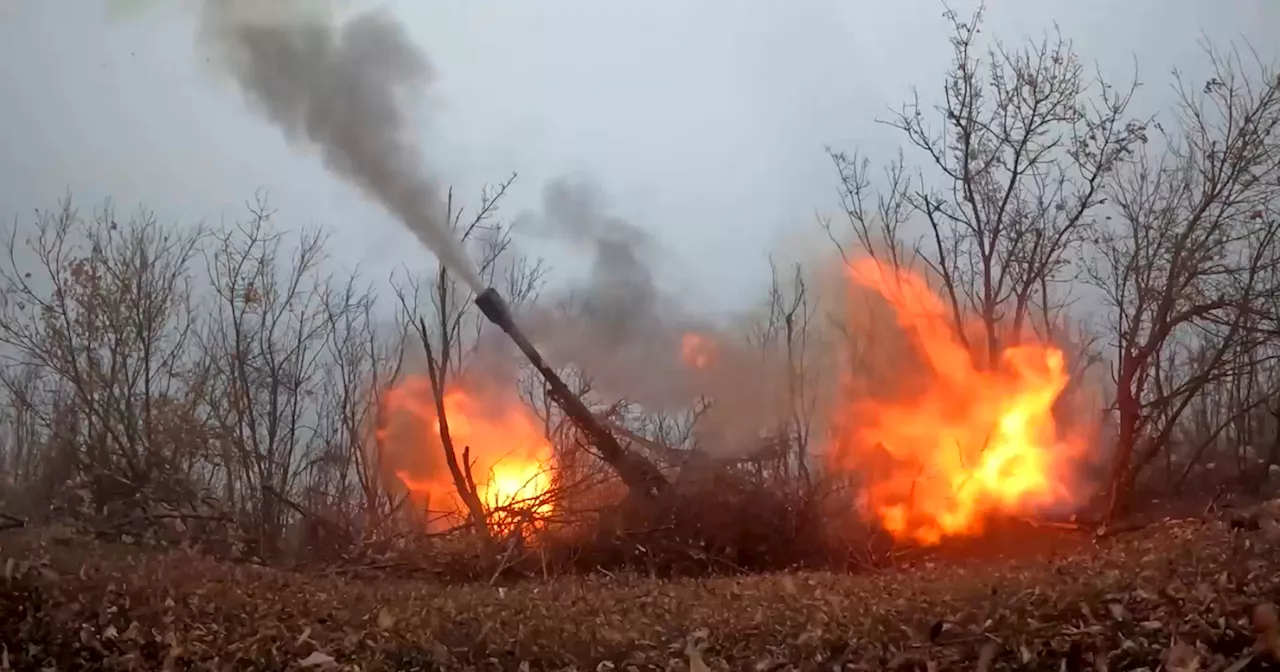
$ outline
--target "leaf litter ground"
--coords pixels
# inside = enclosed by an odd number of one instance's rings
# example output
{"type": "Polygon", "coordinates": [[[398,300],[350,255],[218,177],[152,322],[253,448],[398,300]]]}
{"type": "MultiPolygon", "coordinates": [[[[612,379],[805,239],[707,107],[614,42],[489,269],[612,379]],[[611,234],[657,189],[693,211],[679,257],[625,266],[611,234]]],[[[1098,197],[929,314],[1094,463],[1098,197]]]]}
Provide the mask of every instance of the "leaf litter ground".
{"type": "Polygon", "coordinates": [[[1078,532],[1066,550],[1015,559],[921,557],[905,568],[853,574],[809,573],[679,580],[597,575],[524,583],[512,586],[458,585],[383,576],[282,571],[249,564],[221,562],[189,553],[81,541],[37,532],[0,538],[0,669],[421,670],[822,670],[899,669],[1209,670],[1276,669],[1268,649],[1280,648],[1272,606],[1280,597],[1280,553],[1267,531],[1245,532],[1217,520],[1168,522],[1112,538],[1090,539],[1078,532]]]}

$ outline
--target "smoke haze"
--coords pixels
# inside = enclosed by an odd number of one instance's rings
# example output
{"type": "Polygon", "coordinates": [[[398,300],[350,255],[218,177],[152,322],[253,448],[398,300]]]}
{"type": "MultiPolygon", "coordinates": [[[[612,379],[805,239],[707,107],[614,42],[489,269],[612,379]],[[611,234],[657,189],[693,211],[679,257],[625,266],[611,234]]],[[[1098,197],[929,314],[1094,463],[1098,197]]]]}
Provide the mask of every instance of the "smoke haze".
{"type": "MultiPolygon", "coordinates": [[[[381,13],[364,13],[343,19],[325,2],[226,0],[205,0],[201,35],[254,107],[292,140],[304,139],[319,148],[327,168],[385,206],[478,294],[484,285],[444,219],[444,208],[436,180],[419,158],[422,153],[408,120],[408,106],[422,99],[436,76],[430,62],[395,19],[381,13]]],[[[716,341],[721,360],[737,359],[736,365],[696,371],[682,361],[682,337],[691,332],[711,334],[711,326],[691,316],[679,299],[660,291],[653,266],[661,247],[646,231],[610,212],[604,192],[590,180],[568,178],[550,181],[543,189],[540,212],[532,217],[533,233],[571,245],[592,258],[588,277],[560,298],[567,311],[537,306],[521,318],[532,339],[554,363],[575,366],[591,378],[598,393],[607,398],[627,398],[652,411],[684,410],[700,396],[715,393],[718,411],[706,420],[721,436],[744,434],[730,427],[746,424],[750,435],[762,421],[769,389],[758,361],[732,353],[729,344],[716,341]]]]}
{"type": "Polygon", "coordinates": [[[544,186],[540,213],[527,216],[529,233],[570,245],[591,259],[588,276],[546,306],[533,308],[524,320],[532,338],[553,362],[575,365],[591,377],[600,393],[610,397],[627,397],[655,411],[685,405],[692,399],[685,368],[680,363],[680,336],[692,324],[676,300],[662,292],[655,281],[653,265],[660,246],[650,235],[632,223],[609,212],[603,191],[590,180],[564,178],[551,181],[544,186]]]}
{"type": "Polygon", "coordinates": [[[588,249],[593,255],[589,279],[577,291],[581,311],[592,329],[601,337],[624,338],[637,329],[652,324],[658,316],[660,298],[648,263],[656,245],[647,233],[624,219],[611,215],[606,211],[602,192],[593,182],[560,179],[550,182],[543,190],[543,204],[545,233],[563,238],[576,245],[588,249]]]}
{"type": "MultiPolygon", "coordinates": [[[[485,287],[447,221],[438,176],[425,161],[409,117],[411,105],[425,98],[437,76],[428,56],[413,43],[402,25],[388,14],[371,12],[342,17],[327,0],[202,0],[199,36],[216,66],[230,75],[252,109],[275,126],[291,142],[303,141],[318,148],[326,168],[393,214],[457,276],[478,293],[485,287]]],[[[698,421],[700,447],[719,454],[744,452],[759,443],[760,431],[775,423],[780,377],[769,358],[714,327],[680,295],[662,291],[656,268],[662,245],[647,232],[612,212],[603,191],[589,180],[558,179],[544,185],[535,233],[573,246],[590,258],[589,276],[558,299],[569,306],[567,314],[545,305],[532,307],[520,318],[534,341],[555,364],[575,366],[592,380],[596,393],[606,399],[626,398],[653,412],[689,410],[700,397],[713,397],[716,406],[698,421]],[[714,361],[691,367],[683,347],[690,334],[706,339],[714,350],[714,361]]],[[[486,384],[510,372],[509,361],[494,361],[493,380],[472,380],[468,392],[487,398],[486,384]]],[[[433,461],[420,465],[425,473],[442,473],[442,465],[433,461]]],[[[508,339],[491,328],[494,343],[510,350],[508,339]]],[[[409,396],[430,394],[410,386],[403,391],[409,396]]],[[[435,460],[439,450],[415,451],[435,460]]]]}
{"type": "MultiPolygon", "coordinates": [[[[525,233],[567,244],[590,258],[588,275],[559,296],[530,307],[520,318],[531,338],[556,366],[572,365],[591,378],[594,391],[605,399],[627,398],[651,412],[680,412],[692,409],[700,398],[714,400],[698,421],[696,438],[701,449],[722,456],[743,454],[761,446],[762,435],[788,413],[787,362],[780,358],[778,344],[751,343],[742,337],[761,315],[741,315],[735,323],[722,327],[700,317],[697,309],[660,287],[659,263],[664,252],[662,243],[632,222],[612,212],[603,189],[589,179],[560,178],[543,187],[540,212],[523,217],[525,233]],[[686,350],[687,338],[696,338],[705,357],[695,363],[686,350]]],[[[806,357],[812,359],[822,356],[816,327],[806,357]]]]}
{"type": "Polygon", "coordinates": [[[436,76],[425,54],[413,44],[400,23],[386,14],[369,12],[342,20],[324,1],[205,0],[200,31],[219,61],[233,76],[251,103],[292,141],[303,137],[320,148],[326,167],[394,213],[437,258],[478,293],[484,289],[473,265],[448,227],[437,184],[420,159],[421,151],[407,117],[407,107],[423,97],[436,76]]]}

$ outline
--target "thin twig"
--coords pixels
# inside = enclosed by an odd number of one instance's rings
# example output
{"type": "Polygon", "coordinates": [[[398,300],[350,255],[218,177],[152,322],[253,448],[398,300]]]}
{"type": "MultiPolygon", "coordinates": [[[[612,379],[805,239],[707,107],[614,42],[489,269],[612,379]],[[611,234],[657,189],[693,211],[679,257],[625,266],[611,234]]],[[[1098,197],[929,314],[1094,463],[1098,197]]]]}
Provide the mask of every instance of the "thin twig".
{"type": "Polygon", "coordinates": [[[390,561],[388,562],[383,562],[352,566],[334,568],[328,571],[332,574],[339,574],[352,573],[367,570],[380,570],[408,566],[408,563],[403,561],[390,561]]]}
{"type": "Polygon", "coordinates": [[[1052,521],[1039,520],[1027,517],[1021,517],[1018,519],[1036,528],[1046,528],[1077,531],[1090,531],[1090,528],[1077,523],[1073,523],[1052,521]]]}
{"type": "Polygon", "coordinates": [[[1217,503],[1226,490],[1226,486],[1219,486],[1216,491],[1212,499],[1209,501],[1201,515],[1203,517],[1207,517],[1215,508],[1217,503]]]}

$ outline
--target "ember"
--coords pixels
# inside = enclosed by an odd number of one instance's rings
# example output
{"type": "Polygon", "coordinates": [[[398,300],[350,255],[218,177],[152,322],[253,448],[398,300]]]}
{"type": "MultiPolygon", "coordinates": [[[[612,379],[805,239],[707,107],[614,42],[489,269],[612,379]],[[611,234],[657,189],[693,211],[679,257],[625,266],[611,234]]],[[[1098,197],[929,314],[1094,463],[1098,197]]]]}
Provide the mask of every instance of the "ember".
{"type": "Polygon", "coordinates": [[[714,343],[705,335],[693,332],[683,334],[681,341],[681,355],[684,363],[694,368],[703,369],[711,364],[715,355],[714,343]]]}

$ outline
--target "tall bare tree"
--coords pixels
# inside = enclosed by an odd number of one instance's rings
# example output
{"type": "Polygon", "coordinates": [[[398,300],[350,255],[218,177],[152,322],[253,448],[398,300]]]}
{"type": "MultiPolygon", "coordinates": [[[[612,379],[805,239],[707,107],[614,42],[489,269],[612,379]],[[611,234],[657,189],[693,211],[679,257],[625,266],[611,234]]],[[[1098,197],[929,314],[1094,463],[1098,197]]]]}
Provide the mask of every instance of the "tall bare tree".
{"type": "Polygon", "coordinates": [[[327,367],[318,402],[322,410],[318,420],[326,441],[325,460],[319,463],[315,475],[320,482],[312,482],[310,487],[322,489],[335,507],[349,506],[337,517],[358,521],[363,536],[368,536],[391,519],[395,507],[394,488],[383,480],[387,471],[382,463],[382,453],[370,439],[375,435],[379,407],[383,403],[385,390],[399,375],[403,363],[407,332],[404,324],[378,315],[375,295],[370,290],[357,288],[354,274],[350,281],[340,287],[341,299],[327,302],[326,355],[327,367]]]}
{"type": "MultiPolygon", "coordinates": [[[[247,514],[262,553],[276,552],[288,520],[302,509],[294,498],[305,474],[333,447],[321,429],[321,415],[339,411],[322,405],[319,395],[332,368],[335,328],[344,330],[346,319],[360,320],[370,299],[351,282],[338,282],[324,267],[327,237],[320,229],[292,234],[276,229],[271,220],[273,213],[262,193],[249,207],[249,219],[221,232],[205,255],[208,282],[213,291],[210,320],[203,334],[203,355],[213,383],[207,386],[204,399],[216,437],[224,501],[247,514]]],[[[343,460],[348,453],[338,448],[329,458],[343,460]]]]}
{"type": "Polygon", "coordinates": [[[772,453],[784,477],[798,476],[806,487],[812,485],[810,470],[810,452],[820,402],[822,364],[817,359],[820,349],[812,346],[819,335],[812,324],[819,315],[819,304],[815,293],[811,291],[802,264],[794,264],[786,276],[781,276],[776,264],[770,260],[771,282],[767,298],[765,316],[751,331],[748,339],[760,349],[766,363],[769,379],[775,379],[779,386],[773,395],[779,414],[776,423],[776,434],[772,453]]]}
{"type": "Polygon", "coordinates": [[[923,263],[950,303],[958,334],[978,359],[994,367],[1004,346],[1017,343],[1026,331],[1052,323],[1052,310],[1063,298],[1058,285],[1074,278],[1071,261],[1086,237],[1090,216],[1105,200],[1102,190],[1106,175],[1145,138],[1145,125],[1126,117],[1134,86],[1118,89],[1099,78],[1091,83],[1071,43],[1057,34],[1015,49],[996,41],[982,53],[977,38],[984,14],[981,8],[967,21],[949,9],[944,15],[952,25],[953,62],[942,87],[942,102],[930,111],[917,94],[884,123],[900,131],[925,162],[918,170],[909,170],[902,155],[885,171],[885,189],[873,195],[865,157],[830,152],[841,177],[844,210],[862,253],[874,255],[898,268],[923,263]],[[918,219],[928,224],[927,233],[912,241],[906,231],[918,219]],[[965,314],[980,318],[981,334],[971,334],[966,328],[965,314]]]}
{"type": "MultiPolygon", "coordinates": [[[[463,446],[459,452],[452,434],[444,401],[446,393],[456,380],[466,376],[466,368],[482,342],[481,336],[490,326],[473,305],[476,293],[454,278],[442,264],[426,289],[425,306],[419,282],[398,290],[405,319],[417,332],[425,357],[446,465],[457,492],[467,510],[472,528],[485,538],[490,537],[485,504],[481,499],[470,459],[470,446],[463,446]]],[[[537,292],[543,273],[541,265],[506,258],[511,245],[510,228],[497,218],[501,202],[516,178],[513,173],[505,182],[483,189],[478,209],[466,220],[464,208],[455,203],[452,190],[448,193],[446,217],[452,229],[465,246],[474,250],[481,279],[489,285],[504,284],[508,303],[514,309],[537,292]]]]}
{"type": "Polygon", "coordinates": [[[7,240],[5,264],[0,265],[0,293],[3,297],[0,341],[8,350],[4,376],[16,407],[38,419],[72,462],[71,471],[87,477],[95,505],[136,500],[140,497],[183,498],[191,495],[187,476],[198,457],[184,435],[195,425],[195,401],[204,382],[192,346],[196,322],[191,303],[190,264],[205,233],[199,227],[182,230],[162,226],[146,210],[122,225],[109,205],[89,219],[81,218],[68,197],[56,211],[38,211],[34,227],[14,226],[7,240]],[[34,398],[40,388],[20,382],[39,366],[53,396],[34,398]],[[68,412],[77,419],[66,423],[68,412]]]}
{"type": "MultiPolygon", "coordinates": [[[[1102,291],[1113,318],[1111,328],[1115,358],[1117,444],[1112,460],[1108,501],[1109,516],[1118,513],[1127,501],[1137,475],[1167,446],[1182,416],[1211,383],[1240,375],[1272,356],[1260,347],[1273,335],[1274,314],[1270,314],[1280,288],[1277,201],[1280,190],[1280,86],[1275,69],[1258,64],[1249,75],[1240,51],[1225,52],[1205,46],[1215,74],[1200,87],[1178,77],[1179,105],[1168,129],[1154,124],[1163,142],[1125,157],[1104,188],[1112,205],[1093,242],[1097,262],[1089,264],[1091,280],[1102,291]],[[1173,358],[1177,365],[1160,366],[1173,358]]],[[[1205,430],[1212,437],[1256,405],[1246,402],[1205,430]]]]}

